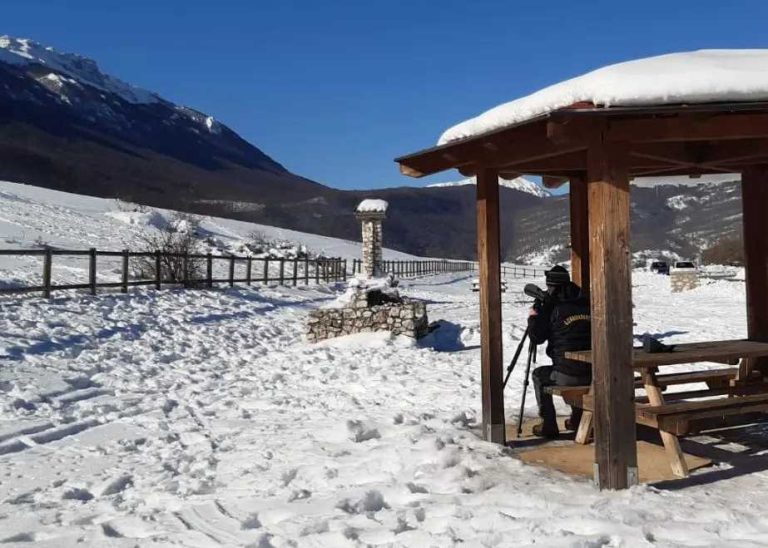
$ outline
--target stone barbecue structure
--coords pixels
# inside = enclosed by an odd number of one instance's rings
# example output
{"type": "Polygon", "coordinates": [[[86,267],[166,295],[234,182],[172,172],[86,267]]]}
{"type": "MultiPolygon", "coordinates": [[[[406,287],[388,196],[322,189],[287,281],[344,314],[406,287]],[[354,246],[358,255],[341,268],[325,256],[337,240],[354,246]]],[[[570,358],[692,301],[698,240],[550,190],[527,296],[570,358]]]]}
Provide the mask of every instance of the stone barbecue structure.
{"type": "Polygon", "coordinates": [[[350,281],[348,291],[328,307],[311,311],[307,324],[306,335],[308,342],[317,342],[325,339],[362,332],[389,331],[394,335],[402,335],[418,339],[428,333],[428,321],[426,305],[423,301],[400,296],[396,288],[397,282],[390,277],[383,277],[382,262],[382,222],[386,215],[387,201],[368,199],[360,203],[356,210],[356,217],[362,222],[363,250],[362,270],[359,277],[350,281]]]}
{"type": "Polygon", "coordinates": [[[693,289],[699,286],[699,282],[698,273],[694,270],[689,271],[674,271],[670,273],[671,292],[680,292],[693,289]]]}
{"type": "Polygon", "coordinates": [[[349,303],[341,307],[319,309],[311,311],[307,327],[306,335],[309,342],[315,342],[330,338],[362,332],[391,331],[393,335],[403,335],[414,338],[420,338],[428,333],[428,321],[425,302],[401,297],[391,290],[387,292],[377,289],[368,290],[363,288],[355,288],[349,303]]]}

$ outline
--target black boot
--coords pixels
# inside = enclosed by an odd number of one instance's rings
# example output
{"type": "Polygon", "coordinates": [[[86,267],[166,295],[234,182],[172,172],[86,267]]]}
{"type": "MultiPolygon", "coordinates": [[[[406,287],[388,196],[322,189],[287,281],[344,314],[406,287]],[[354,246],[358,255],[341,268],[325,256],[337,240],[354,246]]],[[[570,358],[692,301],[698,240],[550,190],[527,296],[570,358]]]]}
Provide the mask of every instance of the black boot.
{"type": "Polygon", "coordinates": [[[570,431],[575,431],[578,429],[581,419],[582,415],[582,411],[580,408],[572,407],[571,410],[571,417],[565,420],[565,428],[570,431]]]}
{"type": "Polygon", "coordinates": [[[533,434],[538,437],[541,437],[549,439],[555,439],[559,437],[559,429],[557,423],[553,420],[549,421],[545,420],[540,423],[533,426],[533,434]]]}

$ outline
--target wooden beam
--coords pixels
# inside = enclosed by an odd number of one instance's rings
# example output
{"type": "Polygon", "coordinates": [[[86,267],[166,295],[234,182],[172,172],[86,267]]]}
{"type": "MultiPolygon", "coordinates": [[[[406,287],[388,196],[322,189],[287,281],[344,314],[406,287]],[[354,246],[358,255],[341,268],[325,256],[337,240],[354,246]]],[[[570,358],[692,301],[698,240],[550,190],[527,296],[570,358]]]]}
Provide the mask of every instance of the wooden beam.
{"type": "Polygon", "coordinates": [[[586,180],[582,178],[572,178],[569,185],[570,197],[570,224],[572,281],[580,286],[584,294],[588,296],[590,287],[589,250],[589,227],[588,190],[586,180]]]}
{"type": "Polygon", "coordinates": [[[516,163],[541,160],[585,148],[583,144],[561,144],[553,142],[547,137],[545,121],[534,121],[525,125],[503,129],[475,138],[451,143],[396,159],[403,174],[415,177],[419,177],[458,167],[464,172],[474,172],[482,166],[489,167],[514,166],[516,163]]]}
{"type": "MultiPolygon", "coordinates": [[[[743,237],[744,245],[746,294],[747,306],[747,330],[749,340],[768,342],[768,168],[767,164],[746,169],[742,174],[743,237]]],[[[756,368],[768,374],[768,358],[752,358],[746,361],[746,375],[756,368]]]]}
{"type": "Polygon", "coordinates": [[[619,120],[609,120],[605,136],[606,140],[620,142],[630,142],[711,141],[760,138],[768,138],[768,114],[720,113],[711,115],[684,115],[656,118],[619,120]]]}
{"type": "MultiPolygon", "coordinates": [[[[606,141],[630,143],[651,142],[666,142],[721,141],[745,139],[768,139],[768,114],[764,113],[719,112],[706,113],[677,114],[665,116],[643,116],[639,112],[636,117],[606,117],[604,137],[606,141]]],[[[589,139],[591,127],[596,121],[582,115],[577,118],[568,118],[573,114],[578,115],[578,111],[563,112],[548,122],[547,133],[552,141],[562,145],[583,143],[589,139]]]]}
{"type": "Polygon", "coordinates": [[[497,171],[485,168],[477,171],[477,242],[479,269],[480,296],[481,366],[482,398],[482,421],[484,438],[488,441],[505,444],[505,423],[503,397],[503,366],[500,257],[499,185],[497,171]]]}
{"type": "Polygon", "coordinates": [[[630,204],[628,170],[628,152],[625,145],[613,143],[606,144],[598,135],[591,143],[588,153],[588,196],[589,218],[594,414],[594,426],[596,450],[596,481],[601,489],[623,489],[637,481],[637,461],[635,431],[634,386],[632,364],[632,322],[630,252],[630,204]]]}

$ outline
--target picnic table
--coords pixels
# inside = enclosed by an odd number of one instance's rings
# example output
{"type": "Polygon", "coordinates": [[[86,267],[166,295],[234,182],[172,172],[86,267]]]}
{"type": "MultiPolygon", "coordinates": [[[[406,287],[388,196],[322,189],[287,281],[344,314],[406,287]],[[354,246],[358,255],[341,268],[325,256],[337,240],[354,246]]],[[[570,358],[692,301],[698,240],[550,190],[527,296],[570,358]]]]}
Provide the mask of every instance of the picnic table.
{"type": "MultiPolygon", "coordinates": [[[[688,469],[681,450],[678,437],[701,429],[708,424],[714,424],[734,416],[744,416],[768,411],[768,385],[754,369],[755,359],[768,357],[768,342],[745,340],[725,340],[708,342],[679,344],[670,352],[648,353],[639,348],[633,349],[632,368],[639,374],[636,378],[636,388],[644,390],[645,395],[635,398],[637,423],[658,429],[674,475],[682,477],[688,476],[688,469]],[[712,362],[740,366],[715,369],[710,368],[664,374],[659,373],[660,367],[682,364],[699,364],[703,362],[712,362]],[[667,386],[702,382],[707,383],[707,389],[664,394],[664,390],[667,386]]],[[[592,429],[593,409],[591,387],[556,387],[552,393],[562,395],[567,402],[583,407],[584,411],[576,436],[576,443],[587,443],[592,429]]],[[[566,358],[591,363],[592,351],[566,352],[566,358]]]]}

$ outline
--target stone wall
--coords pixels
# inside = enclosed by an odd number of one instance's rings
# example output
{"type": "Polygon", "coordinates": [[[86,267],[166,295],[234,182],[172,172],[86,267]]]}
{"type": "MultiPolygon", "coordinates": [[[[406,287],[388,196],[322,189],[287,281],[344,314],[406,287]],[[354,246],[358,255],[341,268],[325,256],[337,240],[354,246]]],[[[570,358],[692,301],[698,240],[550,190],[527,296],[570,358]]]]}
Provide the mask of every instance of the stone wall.
{"type": "Polygon", "coordinates": [[[361,292],[362,298],[355,299],[349,306],[338,308],[317,309],[310,312],[307,328],[306,335],[309,342],[315,342],[326,339],[355,333],[381,331],[390,331],[395,335],[403,335],[414,338],[418,338],[427,334],[428,322],[425,302],[404,298],[398,303],[391,302],[373,306],[369,306],[365,292],[361,292]]]}
{"type": "Polygon", "coordinates": [[[672,292],[680,292],[693,289],[699,286],[699,279],[696,271],[672,271],[670,275],[671,288],[672,292]]]}

